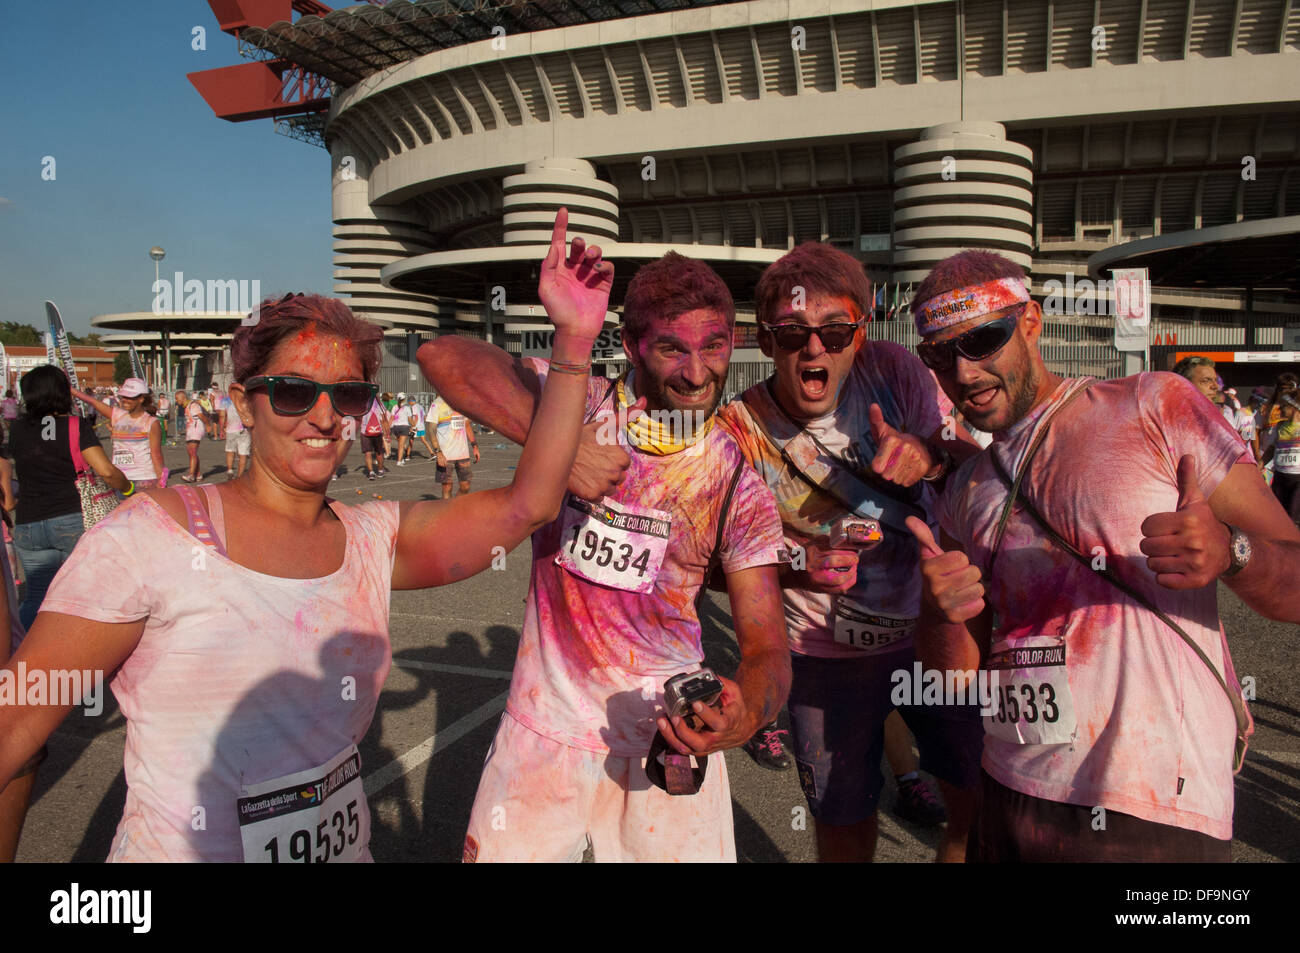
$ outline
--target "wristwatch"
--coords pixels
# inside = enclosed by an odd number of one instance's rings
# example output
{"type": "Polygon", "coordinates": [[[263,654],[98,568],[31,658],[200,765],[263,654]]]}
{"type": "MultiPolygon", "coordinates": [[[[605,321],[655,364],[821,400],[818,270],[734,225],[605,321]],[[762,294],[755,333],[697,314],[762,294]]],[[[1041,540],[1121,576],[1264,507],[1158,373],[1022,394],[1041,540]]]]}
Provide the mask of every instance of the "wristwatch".
{"type": "Polygon", "coordinates": [[[1230,530],[1230,567],[1222,573],[1220,578],[1230,578],[1242,570],[1249,562],[1253,553],[1249,537],[1241,530],[1229,524],[1224,524],[1230,530]]]}
{"type": "Polygon", "coordinates": [[[926,482],[933,482],[938,480],[954,468],[955,460],[950,452],[945,448],[940,450],[940,456],[938,462],[939,469],[933,476],[927,475],[922,475],[922,480],[926,482]]]}

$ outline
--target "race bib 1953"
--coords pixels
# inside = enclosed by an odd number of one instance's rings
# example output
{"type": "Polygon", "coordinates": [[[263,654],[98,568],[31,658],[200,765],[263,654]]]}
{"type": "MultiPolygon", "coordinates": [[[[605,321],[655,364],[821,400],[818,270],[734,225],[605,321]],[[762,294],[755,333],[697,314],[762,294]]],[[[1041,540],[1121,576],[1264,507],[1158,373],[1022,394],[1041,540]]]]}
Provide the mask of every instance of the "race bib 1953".
{"type": "Polygon", "coordinates": [[[834,639],[837,643],[860,650],[865,654],[874,654],[892,650],[910,641],[915,631],[916,618],[887,615],[855,604],[845,597],[836,599],[834,639]]]}
{"type": "Polygon", "coordinates": [[[618,504],[606,498],[594,503],[570,496],[566,500],[563,516],[561,545],[555,561],[569,572],[595,583],[632,592],[644,593],[652,589],[664,559],[671,527],[671,514],[660,510],[634,508],[618,504]]]}

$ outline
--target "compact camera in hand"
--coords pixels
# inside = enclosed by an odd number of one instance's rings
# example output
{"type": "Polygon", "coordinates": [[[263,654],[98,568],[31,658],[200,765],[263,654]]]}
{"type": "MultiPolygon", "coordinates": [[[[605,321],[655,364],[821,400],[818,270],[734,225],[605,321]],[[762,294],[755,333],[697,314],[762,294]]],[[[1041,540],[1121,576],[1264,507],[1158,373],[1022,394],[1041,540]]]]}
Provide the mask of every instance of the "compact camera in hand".
{"type": "Polygon", "coordinates": [[[865,550],[873,548],[883,540],[883,534],[878,520],[853,516],[847,516],[838,520],[830,527],[829,538],[831,548],[855,548],[865,550]]]}
{"type": "Polygon", "coordinates": [[[681,717],[693,732],[707,729],[692,709],[696,700],[720,711],[723,685],[709,668],[703,666],[698,672],[677,674],[666,682],[664,688],[664,700],[669,718],[681,717]]]}

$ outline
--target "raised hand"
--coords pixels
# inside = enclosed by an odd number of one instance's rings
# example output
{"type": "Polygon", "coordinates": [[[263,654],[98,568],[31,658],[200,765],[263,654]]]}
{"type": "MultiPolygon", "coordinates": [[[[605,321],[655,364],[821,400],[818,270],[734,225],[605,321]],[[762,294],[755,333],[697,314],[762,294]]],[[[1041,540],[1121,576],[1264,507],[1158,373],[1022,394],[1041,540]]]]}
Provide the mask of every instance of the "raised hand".
{"type": "Polygon", "coordinates": [[[614,272],[613,264],[603,261],[599,246],[588,246],[580,236],[573,239],[567,257],[565,251],[568,211],[562,207],[557,213],[548,254],[542,265],[538,289],[540,299],[557,331],[593,340],[602,329],[607,311],[614,272]]]}
{"type": "Polygon", "coordinates": [[[984,594],[980,571],[970,563],[966,555],[959,551],[945,552],[935,539],[928,525],[917,517],[909,516],[905,523],[920,545],[921,567],[923,582],[923,600],[947,622],[954,625],[963,623],[979,615],[985,607],[984,594]]]}
{"type": "Polygon", "coordinates": [[[885,480],[905,487],[913,485],[924,477],[934,466],[934,461],[924,441],[915,436],[899,432],[885,421],[879,405],[874,403],[869,407],[869,418],[873,440],[877,449],[871,465],[872,471],[885,480]]]}
{"type": "Polygon", "coordinates": [[[1147,557],[1148,568],[1156,575],[1156,582],[1164,587],[1177,590],[1199,588],[1215,581],[1231,564],[1230,550],[1231,532],[1215,515],[1201,493],[1196,476],[1194,456],[1187,454],[1180,459],[1177,472],[1179,495],[1176,511],[1149,516],[1140,526],[1143,537],[1139,547],[1147,557]]]}

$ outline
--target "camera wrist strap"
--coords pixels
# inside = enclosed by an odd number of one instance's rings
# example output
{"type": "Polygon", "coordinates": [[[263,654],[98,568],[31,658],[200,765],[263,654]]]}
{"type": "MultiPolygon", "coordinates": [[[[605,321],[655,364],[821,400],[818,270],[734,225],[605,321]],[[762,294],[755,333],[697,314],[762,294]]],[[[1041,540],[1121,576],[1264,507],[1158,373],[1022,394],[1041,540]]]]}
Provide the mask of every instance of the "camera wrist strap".
{"type": "Polygon", "coordinates": [[[692,766],[691,756],[679,754],[669,746],[663,735],[656,730],[646,760],[646,774],[650,781],[671,795],[691,795],[698,792],[704,781],[709,756],[697,757],[698,767],[692,766]]]}

